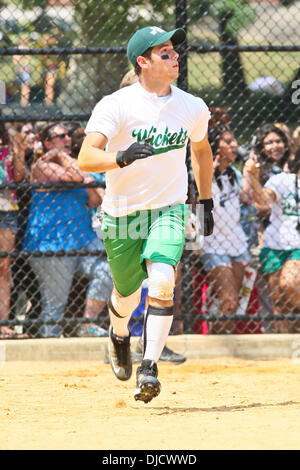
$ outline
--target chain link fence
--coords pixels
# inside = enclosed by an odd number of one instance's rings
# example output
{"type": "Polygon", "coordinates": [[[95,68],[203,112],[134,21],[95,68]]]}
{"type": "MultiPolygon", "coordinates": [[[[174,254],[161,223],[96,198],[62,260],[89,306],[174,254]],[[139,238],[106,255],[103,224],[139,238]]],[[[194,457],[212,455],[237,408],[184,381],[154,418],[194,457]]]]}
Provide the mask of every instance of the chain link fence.
{"type": "MultiPolygon", "coordinates": [[[[204,99],[212,111],[210,139],[213,146],[221,141],[212,130],[226,124],[238,145],[233,167],[235,176],[227,200],[216,182],[217,211],[222,201],[230,220],[232,210],[241,214],[240,224],[246,239],[249,262],[246,266],[232,247],[238,245],[231,233],[216,241],[211,251],[218,256],[218,262],[208,267],[202,260],[208,249],[189,238],[179,267],[175,292],[175,318],[171,332],[203,334],[291,332],[299,331],[300,300],[295,287],[299,274],[297,243],[287,239],[290,258],[280,259],[274,273],[266,271],[262,254],[262,238],[271,220],[279,233],[282,220],[268,210],[259,211],[252,200],[241,199],[237,211],[233,200],[243,188],[243,173],[245,164],[259,139],[259,131],[263,125],[276,123],[284,131],[284,163],[276,169],[268,167],[268,177],[275,172],[293,174],[287,163],[287,147],[291,156],[299,146],[300,60],[300,1],[255,2],[242,0],[192,1],[143,1],[137,2],[56,0],[0,1],[0,68],[1,138],[0,254],[1,258],[0,285],[2,302],[0,320],[2,338],[26,335],[31,337],[105,335],[108,325],[107,301],[112,285],[103,246],[97,237],[98,225],[96,210],[105,187],[104,175],[78,176],[78,169],[62,180],[54,168],[66,168],[66,162],[53,160],[48,180],[40,178],[37,171],[32,175],[33,163],[53,147],[61,147],[76,161],[85,125],[96,103],[105,95],[119,88],[121,80],[130,67],[126,55],[126,44],[136,28],[156,24],[167,30],[182,26],[187,32],[187,40],[179,49],[180,74],[177,86],[204,99]],[[226,260],[219,265],[224,239],[235,268],[234,279],[230,277],[226,260]],[[13,149],[18,156],[24,153],[25,163],[17,175],[13,170],[12,161],[13,149]],[[291,266],[286,283],[275,276],[291,266]],[[28,138],[25,149],[21,136],[28,138]],[[45,143],[54,142],[51,148],[45,143]]],[[[145,285],[141,307],[133,314],[132,333],[140,335],[143,316],[145,285]]],[[[190,178],[188,202],[195,208],[197,198],[188,153],[187,162],[190,178]]],[[[298,194],[287,182],[288,192],[295,195],[289,201],[294,219],[298,216],[298,194]]]]}

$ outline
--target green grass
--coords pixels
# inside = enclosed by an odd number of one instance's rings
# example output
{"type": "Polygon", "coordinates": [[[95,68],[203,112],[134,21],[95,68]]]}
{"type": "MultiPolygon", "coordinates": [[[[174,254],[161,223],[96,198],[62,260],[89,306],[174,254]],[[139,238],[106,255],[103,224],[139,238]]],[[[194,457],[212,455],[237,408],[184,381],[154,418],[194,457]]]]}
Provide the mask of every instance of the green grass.
{"type": "MultiPolygon", "coordinates": [[[[266,53],[262,52],[254,53],[241,53],[241,61],[243,65],[245,80],[248,85],[255,79],[261,76],[272,76],[284,84],[288,85],[292,80],[299,65],[299,53],[275,52],[266,53]]],[[[222,87],[222,78],[221,57],[219,53],[214,52],[203,54],[190,53],[188,60],[188,79],[189,87],[196,89],[200,89],[210,87],[222,87]]]]}
{"type": "Polygon", "coordinates": [[[244,70],[246,82],[248,84],[257,77],[264,76],[272,76],[284,84],[289,84],[299,66],[299,53],[291,52],[270,52],[268,53],[260,52],[254,53],[242,53],[241,58],[244,70]]]}
{"type": "Polygon", "coordinates": [[[188,59],[188,83],[190,88],[197,89],[201,89],[211,87],[221,87],[222,83],[221,78],[222,69],[221,71],[221,58],[219,53],[210,53],[204,54],[190,53],[188,59]]]}
{"type": "MultiPolygon", "coordinates": [[[[190,52],[188,60],[188,87],[190,92],[202,97],[209,106],[219,106],[227,109],[232,119],[232,126],[241,143],[249,140],[259,125],[265,122],[275,122],[281,121],[285,122],[293,128],[299,120],[299,108],[286,100],[261,93],[253,93],[249,92],[244,96],[233,97],[222,89],[222,71],[220,54],[216,53],[198,54],[190,52]]],[[[299,53],[280,53],[272,52],[268,53],[259,52],[255,53],[242,53],[241,57],[246,85],[261,76],[272,76],[287,86],[291,83],[299,66],[299,53]]]]}

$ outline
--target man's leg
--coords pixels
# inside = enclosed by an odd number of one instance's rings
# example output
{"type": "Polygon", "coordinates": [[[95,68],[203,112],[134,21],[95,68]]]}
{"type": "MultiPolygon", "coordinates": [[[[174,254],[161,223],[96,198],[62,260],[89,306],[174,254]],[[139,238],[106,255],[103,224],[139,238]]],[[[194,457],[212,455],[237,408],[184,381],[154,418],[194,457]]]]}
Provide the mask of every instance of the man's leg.
{"type": "MultiPolygon", "coordinates": [[[[161,362],[171,362],[176,364],[180,364],[186,361],[186,357],[183,355],[174,351],[166,346],[164,347],[159,360],[161,362]]],[[[133,362],[137,363],[141,362],[143,354],[143,334],[137,342],[135,351],[132,352],[132,358],[133,362]]],[[[148,309],[149,304],[148,289],[148,283],[146,288],[144,287],[147,293],[145,300],[145,303],[141,304],[142,309],[141,313],[145,316],[148,309]]],[[[171,328],[171,333],[174,325],[174,321],[176,314],[176,286],[174,290],[174,311],[173,322],[171,328]]],[[[177,285],[177,279],[176,274],[177,270],[175,270],[176,285],[177,285]]]]}
{"type": "Polygon", "coordinates": [[[130,345],[130,332],[128,326],[132,313],[137,307],[139,303],[141,294],[141,287],[134,293],[126,297],[122,296],[114,286],[114,288],[108,304],[110,320],[109,337],[109,360],[113,371],[118,379],[123,380],[128,380],[132,374],[132,363],[130,345]]]}
{"type": "Polygon", "coordinates": [[[147,233],[148,219],[148,211],[141,211],[143,212],[130,216],[116,218],[105,214],[102,223],[102,233],[106,235],[103,238],[114,286],[113,291],[108,304],[110,321],[108,349],[110,364],[117,378],[121,380],[127,380],[131,377],[132,371],[132,361],[130,347],[130,335],[128,326],[132,313],[137,307],[140,301],[142,282],[147,278],[147,274],[145,266],[140,260],[144,240],[141,236],[131,237],[129,231],[131,224],[136,224],[136,218],[143,228],[140,233],[147,233]]]}
{"type": "Polygon", "coordinates": [[[156,396],[160,393],[160,383],[157,378],[158,374],[157,363],[165,345],[169,334],[173,319],[173,295],[175,283],[174,267],[168,264],[148,261],[147,266],[149,281],[149,304],[145,318],[144,327],[144,348],[142,364],[137,370],[137,382],[136,391],[134,396],[136,400],[140,400],[146,403],[156,396]]]}
{"type": "Polygon", "coordinates": [[[141,258],[145,259],[148,274],[149,290],[149,305],[145,319],[144,328],[144,353],[141,366],[137,370],[137,380],[136,391],[134,395],[135,399],[148,402],[160,393],[160,384],[157,378],[158,374],[157,363],[166,343],[173,320],[173,302],[175,282],[175,268],[181,257],[185,240],[185,226],[187,218],[187,212],[184,205],[179,204],[171,207],[165,207],[151,212],[151,223],[147,239],[144,244],[141,258]]]}

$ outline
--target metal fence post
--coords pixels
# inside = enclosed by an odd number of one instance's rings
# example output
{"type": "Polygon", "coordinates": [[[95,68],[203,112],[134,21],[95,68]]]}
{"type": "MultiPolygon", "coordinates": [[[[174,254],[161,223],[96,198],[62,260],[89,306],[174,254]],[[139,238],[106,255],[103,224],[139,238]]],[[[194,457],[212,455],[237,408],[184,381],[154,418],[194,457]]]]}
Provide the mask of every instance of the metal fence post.
{"type": "MultiPolygon", "coordinates": [[[[178,87],[186,91],[187,91],[188,87],[188,77],[187,58],[188,54],[187,53],[187,42],[185,41],[182,45],[178,46],[178,51],[180,55],[179,58],[179,71],[180,71],[178,79],[178,87]]],[[[186,0],[176,0],[175,14],[176,16],[176,28],[183,28],[187,33],[187,4],[186,0]]]]}
{"type": "MultiPolygon", "coordinates": [[[[182,312],[185,331],[189,328],[190,322],[188,318],[190,312],[192,312],[193,298],[193,285],[189,259],[191,255],[190,251],[184,250],[181,261],[182,277],[182,306],[183,310],[182,312]]],[[[179,57],[179,69],[180,71],[177,83],[178,87],[186,91],[188,90],[188,67],[187,63],[188,55],[188,49],[187,40],[183,44],[178,47],[179,57]]],[[[176,0],[175,12],[176,18],[176,28],[183,28],[187,33],[187,4],[186,0],[176,0]]],[[[189,200],[191,195],[192,182],[191,179],[191,167],[189,147],[188,145],[186,160],[189,175],[189,200]]],[[[189,203],[193,201],[188,200],[189,203]]]]}

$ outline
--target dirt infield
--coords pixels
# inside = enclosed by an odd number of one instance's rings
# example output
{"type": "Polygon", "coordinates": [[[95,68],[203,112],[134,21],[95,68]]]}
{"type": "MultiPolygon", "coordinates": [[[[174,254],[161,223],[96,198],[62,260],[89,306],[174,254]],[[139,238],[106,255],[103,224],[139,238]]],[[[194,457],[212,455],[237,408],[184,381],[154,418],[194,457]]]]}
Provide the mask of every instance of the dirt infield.
{"type": "Polygon", "coordinates": [[[127,382],[119,382],[113,375],[109,366],[100,361],[90,361],[8,362],[0,364],[0,449],[54,449],[143,450],[260,449],[300,449],[300,421],[299,417],[300,403],[300,365],[287,358],[269,361],[257,361],[228,358],[199,360],[188,359],[186,363],[179,365],[160,363],[159,367],[162,386],[161,394],[147,405],[133,400],[135,383],[134,376],[127,382]]]}

